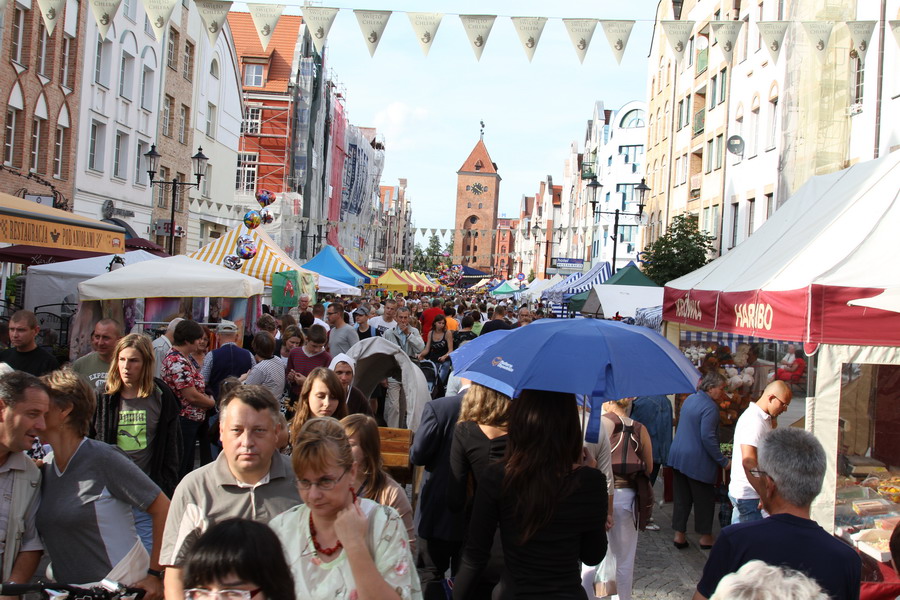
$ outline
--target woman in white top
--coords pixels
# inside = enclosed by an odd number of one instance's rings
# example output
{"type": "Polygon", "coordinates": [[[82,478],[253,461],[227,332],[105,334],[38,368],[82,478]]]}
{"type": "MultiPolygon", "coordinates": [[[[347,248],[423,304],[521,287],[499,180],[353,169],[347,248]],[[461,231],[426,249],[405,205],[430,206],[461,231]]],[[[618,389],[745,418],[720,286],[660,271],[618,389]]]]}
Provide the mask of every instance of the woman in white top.
{"type": "Polygon", "coordinates": [[[280,358],[274,356],[275,346],[275,338],[268,332],[259,332],[254,336],[252,344],[256,364],[241,378],[244,384],[261,385],[271,392],[277,400],[284,395],[286,379],[284,365],[280,358]]]}

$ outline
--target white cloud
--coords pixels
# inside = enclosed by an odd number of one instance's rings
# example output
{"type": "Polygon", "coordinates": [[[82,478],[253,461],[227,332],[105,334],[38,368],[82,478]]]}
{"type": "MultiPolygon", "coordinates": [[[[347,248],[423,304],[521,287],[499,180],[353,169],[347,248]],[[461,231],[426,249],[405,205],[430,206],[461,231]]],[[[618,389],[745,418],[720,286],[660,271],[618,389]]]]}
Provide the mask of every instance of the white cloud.
{"type": "Polygon", "coordinates": [[[415,148],[423,140],[416,134],[419,126],[428,119],[429,111],[424,107],[411,106],[401,101],[394,101],[384,108],[375,113],[373,123],[377,130],[384,135],[386,146],[393,152],[415,148]]]}

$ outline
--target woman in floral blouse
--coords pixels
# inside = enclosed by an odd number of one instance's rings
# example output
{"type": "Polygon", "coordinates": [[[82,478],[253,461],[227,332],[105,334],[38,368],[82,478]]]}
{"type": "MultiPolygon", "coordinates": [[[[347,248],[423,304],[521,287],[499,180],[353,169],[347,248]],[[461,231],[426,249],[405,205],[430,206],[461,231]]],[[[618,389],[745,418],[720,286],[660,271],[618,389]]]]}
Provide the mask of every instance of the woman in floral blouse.
{"type": "Polygon", "coordinates": [[[164,359],[162,365],[162,378],[175,394],[181,405],[180,420],[183,442],[183,449],[180,479],[194,468],[194,448],[196,443],[198,430],[205,419],[207,410],[214,407],[215,403],[212,397],[204,392],[205,382],[200,372],[200,367],[190,355],[196,351],[201,340],[204,336],[203,328],[194,321],[184,320],[177,324],[174,334],[173,347],[164,359]]]}
{"type": "Polygon", "coordinates": [[[331,417],[320,417],[308,421],[293,440],[292,460],[303,504],[289,510],[274,518],[269,524],[279,537],[294,578],[296,597],[313,600],[326,599],[365,600],[369,598],[390,598],[398,600],[420,600],[422,596],[404,524],[394,509],[357,496],[352,484],[357,478],[349,440],[339,422],[331,417]]]}

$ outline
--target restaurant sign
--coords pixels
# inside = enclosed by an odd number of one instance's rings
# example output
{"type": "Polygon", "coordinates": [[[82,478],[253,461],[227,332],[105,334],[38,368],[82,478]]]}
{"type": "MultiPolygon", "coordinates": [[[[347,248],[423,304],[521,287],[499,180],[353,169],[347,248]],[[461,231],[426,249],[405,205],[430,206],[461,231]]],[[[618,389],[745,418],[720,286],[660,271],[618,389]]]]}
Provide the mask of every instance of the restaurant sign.
{"type": "Polygon", "coordinates": [[[16,215],[0,214],[0,242],[12,244],[20,244],[104,253],[122,253],[124,241],[121,233],[68,223],[26,218],[16,215]]]}

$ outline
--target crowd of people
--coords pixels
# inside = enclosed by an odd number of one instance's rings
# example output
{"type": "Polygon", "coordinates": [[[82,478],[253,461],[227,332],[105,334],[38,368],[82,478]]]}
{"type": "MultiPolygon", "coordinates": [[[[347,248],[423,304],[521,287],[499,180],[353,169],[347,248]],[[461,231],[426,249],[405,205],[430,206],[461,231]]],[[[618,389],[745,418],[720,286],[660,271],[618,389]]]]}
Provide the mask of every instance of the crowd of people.
{"type": "MultiPolygon", "coordinates": [[[[514,398],[451,374],[454,349],[490,331],[527,326],[545,315],[542,307],[487,304],[474,297],[313,299],[303,294],[297,306],[279,316],[263,314],[241,340],[238,325],[225,319],[209,328],[185,317],[172,320],[155,340],[143,333],[125,334],[122,324],[108,318],[95,323],[91,352],[64,366],[35,342],[38,329],[34,314],[21,310],[10,317],[10,348],[0,353],[6,372],[0,376],[0,531],[4,581],[28,581],[48,559],[46,578],[84,585],[109,579],[146,590],[146,600],[251,600],[299,598],[382,599],[630,598],[639,530],[659,530],[652,517],[653,487],[663,463],[674,472],[673,544],[686,549],[687,521],[693,511],[701,548],[712,550],[694,598],[732,598],[759,579],[794,581],[797,599],[805,589],[833,598],[859,598],[860,558],[810,519],[809,508],[826,474],[824,450],[810,433],[774,425],[791,401],[790,386],[777,377],[737,421],[733,461],[722,455],[717,438],[718,400],[726,384],[720,373],[708,371],[682,406],[673,441],[672,406],[666,396],[618,399],[604,403],[599,438],[586,439],[581,426],[584,407],[575,395],[527,389],[514,398]],[[358,374],[351,348],[370,337],[383,337],[413,360],[436,363],[439,389],[453,391],[426,403],[410,449],[410,463],[425,468],[418,501],[384,467],[378,426],[401,427],[403,381],[388,376],[371,396],[352,385],[358,374]],[[730,469],[734,524],[713,538],[714,485],[719,468],[730,469]]],[[[896,531],[891,548],[900,547],[896,531]]]]}

